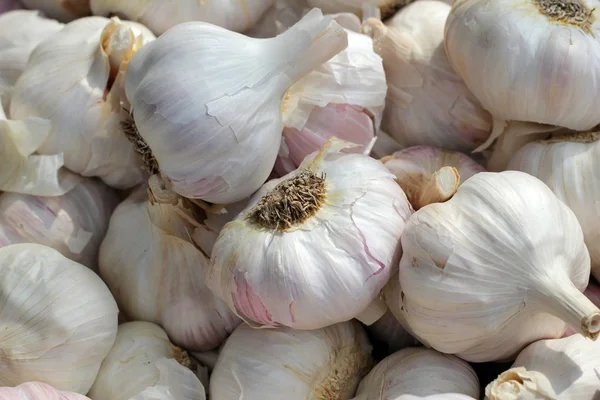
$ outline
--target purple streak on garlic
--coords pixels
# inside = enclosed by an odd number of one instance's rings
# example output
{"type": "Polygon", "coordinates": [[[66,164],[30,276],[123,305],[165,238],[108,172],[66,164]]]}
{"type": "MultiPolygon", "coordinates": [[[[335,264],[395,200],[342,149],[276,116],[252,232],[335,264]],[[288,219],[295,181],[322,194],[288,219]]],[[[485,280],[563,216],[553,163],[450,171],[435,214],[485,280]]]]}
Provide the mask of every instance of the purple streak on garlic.
{"type": "Polygon", "coordinates": [[[91,400],[87,397],[77,393],[60,391],[45,383],[39,382],[29,382],[13,387],[0,387],[0,397],[4,400],[91,400]]]}

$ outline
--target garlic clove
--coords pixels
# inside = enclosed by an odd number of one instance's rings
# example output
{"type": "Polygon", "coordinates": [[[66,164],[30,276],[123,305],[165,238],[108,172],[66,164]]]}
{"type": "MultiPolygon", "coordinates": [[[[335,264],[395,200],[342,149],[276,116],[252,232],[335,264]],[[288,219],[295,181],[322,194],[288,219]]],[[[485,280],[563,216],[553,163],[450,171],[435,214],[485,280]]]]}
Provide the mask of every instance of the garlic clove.
{"type": "Polygon", "coordinates": [[[59,391],[47,384],[39,382],[28,382],[14,387],[0,387],[0,395],[3,400],[90,400],[89,398],[80,394],[69,392],[59,391]]]}
{"type": "Polygon", "coordinates": [[[517,368],[513,368],[503,373],[494,381],[486,387],[486,399],[493,400],[509,400],[513,399],[534,400],[551,400],[557,398],[551,383],[544,375],[536,371],[528,371],[522,367],[517,368]]]}
{"type": "Polygon", "coordinates": [[[75,19],[88,16],[91,12],[90,7],[89,0],[21,0],[26,7],[30,9],[36,9],[40,10],[49,17],[56,19],[62,22],[68,22],[75,19]]]}

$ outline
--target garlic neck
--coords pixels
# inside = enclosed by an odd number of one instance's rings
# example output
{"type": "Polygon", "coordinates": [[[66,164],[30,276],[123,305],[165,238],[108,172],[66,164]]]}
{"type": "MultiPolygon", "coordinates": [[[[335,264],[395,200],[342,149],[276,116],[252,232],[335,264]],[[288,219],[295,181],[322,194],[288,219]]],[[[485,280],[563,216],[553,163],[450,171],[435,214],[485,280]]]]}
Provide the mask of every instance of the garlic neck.
{"type": "Polygon", "coordinates": [[[527,399],[552,400],[557,398],[553,388],[548,379],[544,374],[534,371],[528,371],[522,367],[512,368],[504,372],[495,380],[487,386],[485,391],[486,399],[493,400],[508,400],[527,399]]]}
{"type": "Polygon", "coordinates": [[[429,204],[448,201],[456,192],[460,183],[460,176],[457,169],[453,167],[445,166],[433,174],[431,178],[420,188],[418,196],[411,201],[411,199],[409,199],[415,210],[417,210],[429,204]]]}

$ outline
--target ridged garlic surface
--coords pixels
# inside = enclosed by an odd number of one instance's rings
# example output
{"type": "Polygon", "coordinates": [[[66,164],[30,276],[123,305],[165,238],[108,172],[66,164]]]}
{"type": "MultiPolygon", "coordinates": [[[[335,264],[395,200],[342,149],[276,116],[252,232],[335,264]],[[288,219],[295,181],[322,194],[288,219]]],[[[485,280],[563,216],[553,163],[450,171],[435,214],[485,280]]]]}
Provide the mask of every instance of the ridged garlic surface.
{"type": "Polygon", "coordinates": [[[212,373],[209,392],[212,399],[225,400],[280,400],[284,397],[289,400],[322,399],[332,399],[347,400],[352,397],[360,380],[372,366],[371,348],[366,335],[358,323],[350,321],[311,331],[297,331],[286,328],[267,330],[254,329],[245,324],[240,325],[229,338],[221,351],[216,365],[212,373]]]}
{"type": "Polygon", "coordinates": [[[87,397],[77,393],[60,391],[47,384],[39,382],[29,382],[13,387],[0,387],[0,397],[4,400],[91,400],[87,397]]]}
{"type": "Polygon", "coordinates": [[[283,125],[279,110],[285,93],[296,81],[343,50],[347,45],[347,36],[342,27],[314,8],[298,23],[279,36],[269,39],[255,39],[206,23],[188,23],[178,25],[138,52],[130,64],[126,78],[126,94],[131,104],[137,132],[141,141],[147,143],[154,159],[151,168],[163,178],[166,187],[184,197],[220,204],[230,204],[248,197],[257,190],[269,177],[279,150],[283,125]]]}
{"type": "Polygon", "coordinates": [[[123,91],[123,77],[130,59],[134,53],[154,36],[147,28],[135,23],[99,17],[85,17],[72,22],[38,46],[32,53],[26,68],[16,83],[10,98],[10,114],[12,119],[23,119],[27,117],[39,117],[51,119],[52,129],[47,139],[37,151],[41,154],[53,154],[64,153],[64,163],[67,168],[81,175],[99,177],[110,186],[121,189],[128,188],[142,182],[144,176],[139,158],[126,137],[120,123],[128,114],[122,110],[122,103],[126,100],[123,91]]]}
{"type": "Polygon", "coordinates": [[[356,317],[367,308],[387,282],[397,263],[401,251],[399,240],[412,209],[401,189],[394,180],[394,176],[379,162],[365,155],[339,153],[348,143],[331,138],[319,152],[308,156],[297,170],[279,179],[269,181],[253,196],[245,209],[223,228],[213,248],[210,264],[205,270],[206,283],[216,295],[225,301],[234,312],[252,326],[280,327],[285,326],[297,329],[316,329],[356,317]]]}
{"type": "Polygon", "coordinates": [[[386,344],[389,352],[392,353],[407,347],[418,346],[419,344],[418,340],[413,337],[402,325],[396,318],[392,312],[388,310],[382,317],[373,324],[365,328],[371,334],[373,338],[386,344]]]}
{"type": "Polygon", "coordinates": [[[40,10],[47,16],[58,20],[62,22],[68,22],[78,18],[89,16],[91,12],[90,7],[90,0],[20,0],[27,8],[40,10]]]}
{"type": "Polygon", "coordinates": [[[157,325],[147,322],[137,322],[126,322],[118,327],[118,331],[114,345],[103,362],[95,382],[88,394],[92,400],[206,400],[204,387],[193,371],[196,366],[193,361],[186,352],[172,344],[164,331],[157,325]]]}
{"type": "Polygon", "coordinates": [[[194,230],[194,226],[178,213],[175,206],[164,204],[152,204],[148,201],[145,188],[141,187],[117,207],[111,218],[108,230],[100,249],[99,264],[100,274],[111,290],[123,312],[131,319],[151,322],[161,325],[174,343],[189,350],[198,351],[216,348],[240,322],[224,303],[216,298],[204,284],[202,274],[210,261],[192,244],[190,236],[194,230]]]}
{"type": "Polygon", "coordinates": [[[393,400],[402,399],[406,395],[411,395],[423,397],[439,394],[462,394],[478,399],[480,391],[478,378],[472,367],[466,362],[454,356],[443,354],[431,349],[419,348],[406,348],[387,357],[376,365],[361,382],[353,400],[393,400]]]}
{"type": "Polygon", "coordinates": [[[600,132],[588,132],[554,137],[550,139],[536,141],[526,145],[514,155],[508,165],[508,169],[522,171],[537,177],[550,187],[557,197],[568,206],[575,214],[583,230],[585,241],[590,254],[592,265],[592,274],[600,280],[600,132]]]}
{"type": "Polygon", "coordinates": [[[540,180],[523,172],[506,171],[500,173],[480,172],[464,182],[449,202],[426,205],[411,216],[402,236],[403,255],[400,264],[399,282],[401,289],[396,292],[396,302],[417,338],[439,351],[456,355],[468,361],[481,362],[512,359],[523,348],[536,340],[561,337],[569,325],[594,341],[600,332],[600,310],[581,293],[589,282],[590,258],[583,240],[583,232],[573,212],[540,180]]]}
{"type": "Polygon", "coordinates": [[[65,257],[55,250],[39,244],[15,244],[0,248],[0,354],[0,386],[16,386],[26,382],[37,381],[47,383],[59,390],[86,394],[95,380],[101,364],[114,343],[117,332],[118,308],[107,287],[97,275],[89,269],[65,257]]]}
{"type": "Polygon", "coordinates": [[[486,141],[492,130],[492,119],[452,67],[444,50],[444,25],[452,6],[440,1],[421,0],[413,3],[399,11],[386,25],[375,19],[368,19],[363,26],[363,31],[373,38],[375,51],[382,57],[389,87],[383,120],[382,128],[396,139],[403,147],[422,145],[432,146],[459,151],[471,151],[486,141]]]}
{"type": "Polygon", "coordinates": [[[0,246],[19,243],[37,243],[53,248],[66,257],[88,267],[94,271],[98,272],[98,252],[107,229],[109,219],[118,202],[117,194],[96,180],[86,179],[62,196],[52,197],[41,197],[10,193],[0,193],[0,246]]]}

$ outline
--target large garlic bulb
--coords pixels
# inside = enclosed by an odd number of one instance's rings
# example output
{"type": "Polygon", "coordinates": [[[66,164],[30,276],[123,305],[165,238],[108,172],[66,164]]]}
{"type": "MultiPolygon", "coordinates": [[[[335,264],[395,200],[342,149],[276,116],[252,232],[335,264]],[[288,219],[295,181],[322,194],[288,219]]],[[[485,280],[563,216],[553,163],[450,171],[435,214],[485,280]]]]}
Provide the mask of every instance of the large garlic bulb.
{"type": "Polygon", "coordinates": [[[441,1],[433,0],[420,0],[404,8],[389,21],[387,26],[375,19],[369,19],[363,26],[363,30],[373,38],[375,51],[382,56],[389,86],[382,128],[404,146],[428,145],[458,151],[471,151],[483,143],[489,137],[492,127],[492,117],[483,108],[451,66],[444,50],[444,24],[452,6],[441,1]]]}
{"type": "Polygon", "coordinates": [[[132,59],[126,78],[126,93],[131,105],[142,149],[147,144],[153,156],[150,168],[160,172],[167,188],[184,197],[220,204],[234,203],[248,197],[262,185],[270,174],[279,150],[281,134],[283,127],[280,112],[283,97],[286,90],[305,75],[347,47],[347,36],[343,29],[329,17],[323,17],[319,10],[314,9],[299,22],[281,35],[271,39],[254,39],[205,23],[188,23],[178,25],[144,48],[132,59]]]}
{"type": "Polygon", "coordinates": [[[21,0],[26,7],[32,9],[38,9],[44,12],[45,15],[63,22],[68,22],[75,19],[88,16],[91,12],[90,7],[90,0],[21,0]]]}
{"type": "Polygon", "coordinates": [[[296,331],[285,328],[269,330],[256,330],[245,324],[240,325],[225,343],[211,376],[210,395],[212,399],[225,400],[279,400],[284,397],[288,400],[323,399],[347,400],[352,397],[360,380],[368,371],[372,365],[371,348],[366,335],[357,322],[345,322],[320,329],[309,331],[296,331]]]}
{"type": "Polygon", "coordinates": [[[59,391],[47,384],[39,382],[29,382],[13,387],[0,387],[0,397],[4,400],[91,400],[87,397],[76,393],[59,391]]]}
{"type": "Polygon", "coordinates": [[[516,153],[506,168],[526,172],[538,178],[548,185],[558,198],[568,206],[575,214],[583,230],[585,241],[590,254],[592,265],[592,272],[596,278],[600,280],[600,132],[590,132],[586,133],[565,135],[529,143],[516,153]]]}
{"type": "Polygon", "coordinates": [[[387,357],[375,366],[361,382],[357,390],[355,400],[369,400],[373,399],[390,400],[403,399],[403,395],[413,395],[423,397],[438,394],[462,394],[478,399],[480,391],[478,378],[474,370],[469,364],[455,356],[443,354],[431,349],[419,348],[406,348],[387,357]]]}
{"type": "Polygon", "coordinates": [[[192,370],[196,366],[185,351],[173,345],[169,340],[166,333],[158,326],[147,322],[129,322],[119,326],[118,331],[114,345],[103,362],[95,382],[88,394],[92,400],[205,400],[206,396],[204,387],[192,370]]]}
{"type": "Polygon", "coordinates": [[[445,28],[445,47],[452,65],[484,107],[497,119],[527,121],[561,126],[576,130],[590,129],[600,122],[600,107],[595,100],[600,87],[600,44],[597,39],[600,34],[600,0],[455,0],[445,28]]]}
{"type": "Polygon", "coordinates": [[[111,290],[123,312],[131,319],[153,322],[162,326],[175,344],[194,351],[211,349],[218,346],[240,322],[224,303],[217,299],[203,283],[202,272],[207,268],[208,260],[191,242],[190,236],[195,229],[175,206],[164,204],[150,204],[143,186],[117,207],[110,220],[109,228],[100,250],[100,274],[111,290]]]}
{"type": "Polygon", "coordinates": [[[387,282],[397,264],[401,249],[399,239],[412,209],[400,187],[395,183],[393,175],[379,162],[365,155],[339,153],[348,143],[331,138],[320,152],[307,157],[298,169],[280,179],[269,181],[253,196],[248,205],[233,221],[225,225],[212,251],[211,263],[205,270],[206,284],[250,325],[271,327],[286,326],[296,329],[316,329],[356,317],[367,308],[387,282]]]}
{"type": "Polygon", "coordinates": [[[56,197],[40,197],[9,193],[0,194],[0,246],[18,243],[39,243],[57,250],[63,255],[97,272],[99,248],[108,227],[108,222],[111,215],[118,202],[118,195],[96,180],[86,179],[64,195],[56,197]]]}
{"type": "Polygon", "coordinates": [[[427,205],[412,215],[402,236],[403,254],[400,265],[399,282],[402,288],[396,292],[396,299],[406,320],[418,338],[422,337],[425,343],[441,352],[455,354],[468,361],[479,362],[511,359],[525,346],[536,340],[561,337],[569,325],[587,337],[595,340],[600,332],[600,310],[581,293],[589,283],[590,259],[583,240],[582,230],[573,212],[553,194],[543,182],[523,172],[506,171],[499,173],[481,172],[468,179],[448,202],[427,205]]]}
{"type": "Polygon", "coordinates": [[[32,53],[27,66],[15,85],[10,102],[10,115],[14,120],[34,116],[46,118],[52,120],[52,130],[47,139],[37,151],[41,154],[64,153],[65,167],[84,176],[96,176],[101,178],[109,185],[120,189],[130,187],[141,182],[144,176],[138,156],[130,144],[121,127],[121,122],[128,114],[122,110],[123,92],[123,76],[130,58],[144,43],[154,38],[153,34],[141,25],[98,17],[87,17],[69,23],[59,32],[38,46],[32,53]]]}
{"type": "Polygon", "coordinates": [[[102,361],[114,343],[117,331],[117,306],[107,287],[95,273],[81,265],[66,258],[54,249],[38,244],[16,244],[0,248],[0,358],[0,386],[14,386],[31,381],[40,381],[51,385],[57,389],[85,394],[93,384],[102,361]]]}

